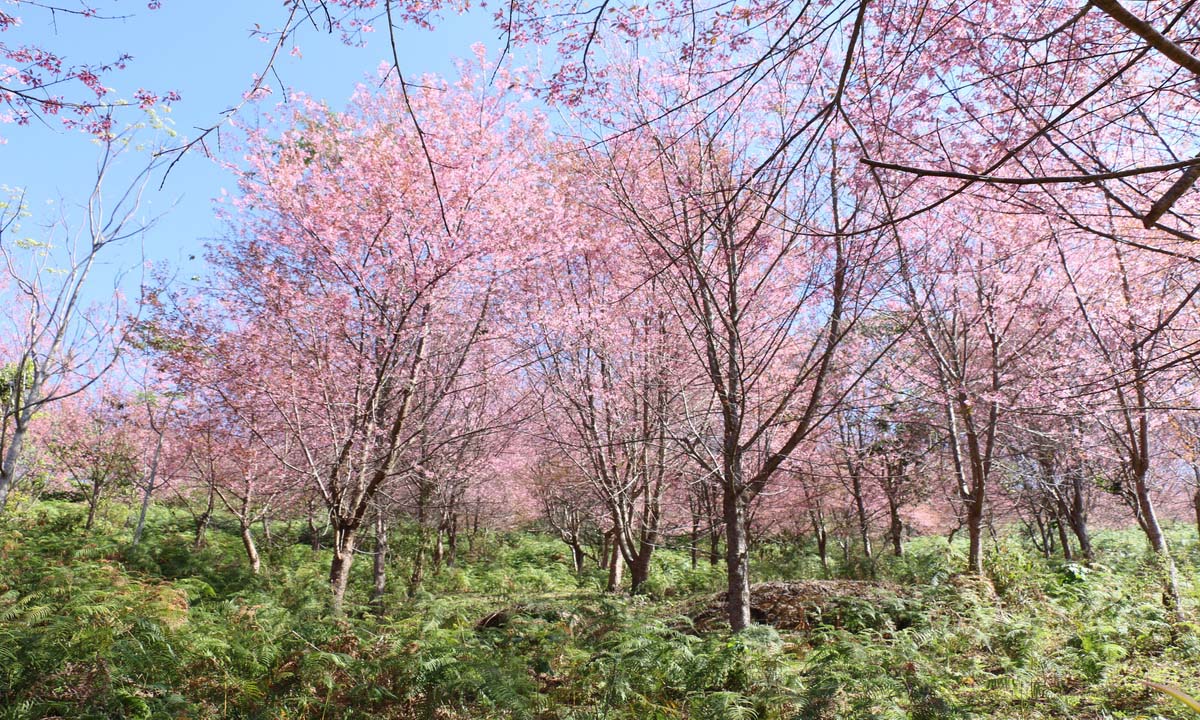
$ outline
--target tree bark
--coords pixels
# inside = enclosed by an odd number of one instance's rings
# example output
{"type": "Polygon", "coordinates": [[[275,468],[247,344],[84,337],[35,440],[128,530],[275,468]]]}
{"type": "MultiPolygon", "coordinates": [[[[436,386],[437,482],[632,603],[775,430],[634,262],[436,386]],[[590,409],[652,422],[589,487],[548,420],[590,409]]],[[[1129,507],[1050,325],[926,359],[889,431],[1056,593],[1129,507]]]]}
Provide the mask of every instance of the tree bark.
{"type": "Polygon", "coordinates": [[[439,526],[435,534],[435,538],[431,561],[434,575],[436,576],[440,571],[443,563],[445,551],[443,529],[439,526]]]}
{"type": "Polygon", "coordinates": [[[315,555],[319,553],[321,548],[320,539],[320,533],[317,528],[315,520],[315,508],[311,503],[307,515],[307,523],[310,536],[310,547],[313,554],[315,555]]]}
{"type": "Polygon", "coordinates": [[[1055,522],[1063,554],[1064,560],[1071,561],[1074,559],[1070,542],[1067,532],[1066,524],[1062,518],[1056,518],[1055,522]]]}
{"type": "Polygon", "coordinates": [[[1197,530],[1200,535],[1200,464],[1194,462],[1192,466],[1195,488],[1192,499],[1193,503],[1197,530]]]}
{"type": "Polygon", "coordinates": [[[158,466],[164,441],[164,434],[159,431],[144,492],[139,515],[132,542],[132,547],[137,547],[143,534],[148,510],[157,479],[158,466]]]}
{"type": "Polygon", "coordinates": [[[583,548],[578,540],[573,540],[570,544],[572,553],[573,569],[576,574],[582,574],[586,557],[583,548]]]}
{"type": "Polygon", "coordinates": [[[419,477],[418,485],[416,516],[418,537],[416,550],[413,559],[413,565],[409,580],[407,595],[411,598],[422,583],[424,575],[426,547],[428,543],[428,509],[433,490],[430,484],[424,477],[419,477]]]}
{"type": "Polygon", "coordinates": [[[458,514],[457,511],[450,516],[447,531],[447,544],[445,562],[447,567],[451,568],[455,567],[457,563],[458,547],[458,514]]]}
{"type": "Polygon", "coordinates": [[[890,520],[889,531],[894,556],[899,557],[903,556],[903,536],[904,528],[897,504],[889,499],[889,516],[890,520]]]}
{"type": "Polygon", "coordinates": [[[207,530],[211,522],[212,515],[215,505],[215,492],[212,486],[210,485],[206,506],[204,511],[197,518],[193,546],[193,550],[197,551],[204,547],[206,540],[206,536],[207,530]]]}
{"type": "Polygon", "coordinates": [[[336,617],[343,617],[345,600],[357,538],[356,534],[357,528],[335,528],[335,537],[331,562],[329,579],[331,588],[331,612],[336,617]]]}
{"type": "Polygon", "coordinates": [[[1139,472],[1135,479],[1134,488],[1140,523],[1151,547],[1161,565],[1164,604],[1178,615],[1182,610],[1177,578],[1177,571],[1164,534],[1161,528],[1145,479],[1145,472],[1139,472]]]}
{"type": "Polygon", "coordinates": [[[1084,479],[1081,473],[1075,471],[1072,475],[1072,496],[1068,514],[1071,528],[1078,542],[1079,550],[1085,561],[1089,562],[1095,558],[1088,528],[1087,511],[1084,494],[1084,479]]]}
{"type": "Polygon", "coordinates": [[[420,532],[420,537],[418,541],[418,546],[414,554],[412,571],[410,575],[408,589],[407,593],[410,598],[414,596],[417,590],[423,582],[426,549],[425,548],[426,540],[424,536],[425,532],[423,528],[420,532]]]}
{"type": "Polygon", "coordinates": [[[986,493],[986,470],[982,467],[984,463],[978,447],[978,441],[973,432],[968,431],[968,444],[977,447],[970,447],[971,461],[971,488],[966,498],[967,504],[967,524],[969,543],[968,571],[978,575],[983,575],[983,545],[986,493]]]}
{"type": "Polygon", "coordinates": [[[630,564],[630,590],[631,594],[639,594],[643,592],[644,586],[649,577],[651,564],[651,551],[649,547],[644,547],[630,564]]]}
{"type": "Polygon", "coordinates": [[[1052,544],[1046,524],[1041,515],[1040,511],[1034,508],[1032,512],[1033,516],[1033,524],[1036,528],[1037,536],[1033,537],[1034,529],[1031,527],[1029,531],[1035,547],[1047,561],[1052,555],[1052,544]]]}
{"type": "Polygon", "coordinates": [[[251,570],[253,574],[259,574],[261,569],[261,561],[252,533],[249,523],[243,520],[240,524],[240,534],[251,570]]]}
{"type": "Polygon", "coordinates": [[[816,543],[820,562],[822,566],[824,575],[829,578],[830,572],[830,568],[828,558],[828,534],[819,508],[814,509],[810,508],[809,514],[814,533],[814,539],[816,543]]]}
{"type": "MultiPolygon", "coordinates": [[[[699,519],[693,514],[690,535],[690,566],[692,570],[696,570],[698,566],[699,548],[698,549],[699,537],[699,519]]],[[[1198,517],[1200,517],[1200,510],[1198,510],[1198,517]]]]}
{"type": "Polygon", "coordinates": [[[865,558],[869,560],[873,557],[873,550],[870,535],[869,520],[862,485],[860,467],[851,467],[852,492],[854,497],[856,516],[861,541],[865,558]]]}
{"type": "Polygon", "coordinates": [[[382,512],[377,512],[375,522],[374,535],[373,580],[372,594],[370,601],[371,606],[376,615],[383,616],[385,609],[384,601],[387,582],[387,564],[389,548],[386,522],[382,512]]]}
{"type": "Polygon", "coordinates": [[[1193,501],[1196,519],[1198,533],[1200,533],[1200,488],[1198,488],[1193,495],[1193,501]]]}
{"type": "Polygon", "coordinates": [[[611,545],[608,562],[608,579],[606,591],[612,593],[620,592],[623,577],[624,562],[620,552],[619,544],[614,541],[611,545]]]}
{"type": "Polygon", "coordinates": [[[85,524],[85,531],[89,531],[93,528],[96,514],[100,503],[102,486],[101,480],[93,478],[91,491],[89,494],[89,508],[87,518],[85,524]]]}
{"type": "Polygon", "coordinates": [[[737,632],[747,628],[751,622],[751,604],[749,574],[748,549],[746,534],[745,504],[741,497],[731,489],[725,488],[723,499],[723,516],[726,527],[727,601],[727,609],[731,630],[737,632]]]}
{"type": "Polygon", "coordinates": [[[597,557],[597,564],[599,569],[609,569],[611,560],[613,555],[611,542],[613,535],[613,531],[609,530],[602,535],[600,552],[597,557]]]}
{"type": "Polygon", "coordinates": [[[36,379],[40,374],[35,375],[35,383],[25,390],[22,384],[24,362],[18,365],[15,382],[19,387],[13,391],[19,393],[23,392],[29,397],[16,403],[17,410],[13,422],[13,430],[8,440],[0,466],[0,514],[5,510],[8,498],[15,483],[18,463],[28,429],[28,425],[33,416],[32,406],[37,400],[41,389],[36,379]]]}

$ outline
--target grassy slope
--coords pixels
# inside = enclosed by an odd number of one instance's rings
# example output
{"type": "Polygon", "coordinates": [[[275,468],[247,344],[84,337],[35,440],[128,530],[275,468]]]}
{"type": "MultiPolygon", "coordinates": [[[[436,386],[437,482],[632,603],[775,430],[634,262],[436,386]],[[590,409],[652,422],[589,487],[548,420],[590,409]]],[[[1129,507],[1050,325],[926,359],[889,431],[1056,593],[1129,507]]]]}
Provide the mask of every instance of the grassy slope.
{"type": "MultiPolygon", "coordinates": [[[[884,558],[875,575],[911,587],[913,598],[887,605],[850,599],[831,607],[811,631],[791,634],[760,626],[739,636],[691,632],[683,611],[720,584],[719,573],[705,566],[693,572],[683,552],[662,551],[649,597],[605,597],[599,570],[576,579],[560,544],[528,532],[479,538],[460,568],[438,574],[412,601],[395,592],[383,620],[356,611],[348,621],[334,623],[323,615],[325,557],[314,556],[290,528],[276,527],[262,578],[247,574],[238,538],[218,523],[205,550],[192,553],[188,516],[157,510],[144,547],[131,554],[119,509],[90,536],[83,535],[78,505],[44,503],[0,521],[0,718],[80,717],[413,718],[1115,718],[1186,717],[1139,684],[1143,677],[1200,689],[1200,629],[1189,624],[1169,626],[1138,534],[1120,531],[1099,537],[1100,562],[1092,568],[1040,560],[1011,538],[989,555],[990,585],[957,578],[961,556],[938,538],[913,541],[904,560],[884,558]],[[509,610],[501,627],[478,630],[478,620],[499,609],[509,610]]],[[[793,547],[760,548],[755,579],[818,577],[813,557],[793,547]]],[[[1200,599],[1193,582],[1200,561],[1192,529],[1180,527],[1175,535],[1188,609],[1195,615],[1200,599]]],[[[408,537],[397,537],[393,586],[401,586],[408,537]]],[[[365,598],[369,557],[357,566],[355,598],[365,598]]]]}

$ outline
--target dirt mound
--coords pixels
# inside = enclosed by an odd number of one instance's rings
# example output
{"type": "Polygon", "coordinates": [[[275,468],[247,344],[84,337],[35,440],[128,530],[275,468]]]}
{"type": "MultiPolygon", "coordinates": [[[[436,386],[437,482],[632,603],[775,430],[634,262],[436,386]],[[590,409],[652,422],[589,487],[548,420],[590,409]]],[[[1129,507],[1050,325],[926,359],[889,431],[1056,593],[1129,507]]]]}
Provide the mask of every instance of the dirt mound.
{"type": "Polygon", "coordinates": [[[976,604],[991,605],[1000,605],[1000,598],[992,581],[985,577],[977,575],[961,573],[950,576],[946,581],[946,585],[953,588],[962,599],[976,604]]]}
{"type": "Polygon", "coordinates": [[[561,622],[574,627],[579,621],[579,616],[552,604],[532,602],[517,604],[491,612],[479,620],[475,625],[475,631],[506,628],[515,620],[540,620],[554,623],[561,622]]]}
{"type": "MultiPolygon", "coordinates": [[[[889,631],[914,626],[926,616],[923,603],[900,586],[881,582],[838,580],[809,580],[805,581],[758,583],[751,587],[751,617],[754,622],[768,624],[781,630],[808,631],[821,627],[836,627],[853,631],[870,630],[889,631]]],[[[726,592],[705,599],[685,612],[697,630],[706,631],[725,625],[726,592]]]]}

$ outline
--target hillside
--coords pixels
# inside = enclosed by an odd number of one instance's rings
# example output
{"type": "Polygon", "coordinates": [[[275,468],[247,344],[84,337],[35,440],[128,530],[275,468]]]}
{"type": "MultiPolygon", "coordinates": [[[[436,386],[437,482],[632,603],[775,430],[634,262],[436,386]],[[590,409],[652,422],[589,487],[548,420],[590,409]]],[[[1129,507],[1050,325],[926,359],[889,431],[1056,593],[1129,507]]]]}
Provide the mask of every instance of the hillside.
{"type": "MultiPolygon", "coordinates": [[[[826,579],[810,547],[764,542],[755,555],[755,601],[767,621],[733,637],[721,625],[721,568],[691,567],[687,552],[663,548],[643,596],[603,593],[604,573],[590,564],[576,577],[565,545],[538,532],[482,533],[466,541],[459,566],[432,573],[411,599],[399,580],[387,594],[381,616],[363,605],[371,580],[367,563],[357,564],[345,620],[326,614],[327,549],[315,556],[299,525],[273,527],[260,577],[248,573],[234,521],[217,518],[202,549],[194,550],[191,517],[166,507],[154,509],[142,546],[130,552],[122,508],[112,508],[89,535],[82,531],[83,505],[43,501],[5,516],[0,554],[0,717],[7,718],[663,718],[1184,718],[1182,707],[1145,687],[1144,679],[1196,687],[1200,674],[1200,630],[1190,621],[1171,622],[1141,537],[1133,531],[1097,534],[1098,559],[1092,566],[1044,560],[1013,536],[988,549],[986,579],[957,575],[964,549],[937,537],[912,540],[902,558],[882,556],[873,565],[837,566],[826,579]]],[[[1193,582],[1200,558],[1191,528],[1173,529],[1189,616],[1200,599],[1193,582]]],[[[404,578],[412,528],[394,533],[392,576],[404,578]]]]}

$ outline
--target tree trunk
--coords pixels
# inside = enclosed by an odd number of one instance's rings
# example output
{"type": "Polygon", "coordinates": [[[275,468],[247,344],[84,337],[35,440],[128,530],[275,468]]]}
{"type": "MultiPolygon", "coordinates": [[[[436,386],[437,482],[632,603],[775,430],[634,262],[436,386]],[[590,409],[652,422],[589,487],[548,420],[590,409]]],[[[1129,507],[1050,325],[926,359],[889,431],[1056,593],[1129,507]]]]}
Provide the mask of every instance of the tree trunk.
{"type": "MultiPolygon", "coordinates": [[[[8,444],[0,465],[0,514],[4,511],[8,498],[15,483],[18,463],[25,437],[28,432],[28,423],[32,416],[32,410],[27,411],[18,411],[19,415],[14,418],[14,429],[8,439],[8,444]]],[[[35,386],[25,390],[28,397],[24,404],[30,408],[37,398],[41,388],[35,386]]],[[[15,382],[22,384],[19,378],[20,372],[15,382]]]]}
{"type": "Polygon", "coordinates": [[[421,529],[417,548],[414,555],[412,571],[410,575],[407,594],[410,598],[414,596],[417,590],[423,582],[426,548],[425,550],[426,540],[424,536],[424,529],[421,529]]]}
{"type": "Polygon", "coordinates": [[[727,612],[731,630],[737,633],[751,624],[751,602],[749,577],[748,546],[746,534],[745,504],[741,497],[727,486],[723,498],[723,517],[726,527],[727,601],[727,612]]]}
{"type": "Polygon", "coordinates": [[[858,528],[865,558],[869,560],[873,555],[870,533],[869,520],[864,497],[861,480],[861,469],[853,467],[852,484],[858,528]]]}
{"type": "Polygon", "coordinates": [[[1090,535],[1086,523],[1086,519],[1081,521],[1072,523],[1072,529],[1076,537],[1080,552],[1085,562],[1091,562],[1094,558],[1094,551],[1090,539],[1090,535]]]}
{"type": "Polygon", "coordinates": [[[199,551],[205,545],[207,530],[210,524],[215,504],[215,492],[210,485],[206,508],[197,518],[193,546],[193,550],[199,551]]]}
{"type": "Polygon", "coordinates": [[[96,514],[100,503],[102,485],[101,481],[97,479],[93,479],[91,491],[89,494],[89,508],[87,518],[85,524],[85,531],[89,531],[93,528],[96,514]]]}
{"type": "Polygon", "coordinates": [[[447,544],[445,562],[447,567],[451,568],[455,567],[457,563],[458,545],[458,516],[457,511],[449,517],[450,518],[447,530],[447,544]]]}
{"type": "Polygon", "coordinates": [[[1049,559],[1052,554],[1052,543],[1040,511],[1033,509],[1033,521],[1036,528],[1037,537],[1034,537],[1034,530],[1031,526],[1029,532],[1036,549],[1042,554],[1045,559],[1049,559]]]}
{"type": "MultiPolygon", "coordinates": [[[[696,570],[698,566],[699,548],[698,549],[699,537],[699,519],[693,514],[690,536],[690,566],[692,570],[696,570]]],[[[1200,505],[1198,505],[1198,518],[1200,518],[1200,505]]]]}
{"type": "Polygon", "coordinates": [[[597,564],[600,569],[609,569],[612,556],[611,542],[613,531],[611,530],[602,534],[600,550],[597,557],[597,564]]]}
{"type": "Polygon", "coordinates": [[[445,548],[444,544],[442,527],[440,525],[435,534],[435,541],[431,559],[433,571],[435,576],[440,572],[444,558],[444,552],[445,548]]]}
{"type": "Polygon", "coordinates": [[[983,481],[975,480],[972,485],[972,490],[968,499],[967,516],[967,524],[969,544],[968,571],[978,575],[983,575],[984,498],[983,481]]]}
{"type": "Polygon", "coordinates": [[[1060,544],[1061,544],[1064,560],[1071,561],[1074,559],[1067,531],[1066,525],[1063,520],[1060,518],[1055,520],[1060,544]]]}
{"type": "Polygon", "coordinates": [[[136,548],[139,544],[144,531],[149,506],[152,498],[153,486],[153,480],[152,478],[145,488],[131,546],[136,548]]]}
{"type": "Polygon", "coordinates": [[[1094,557],[1094,552],[1091,542],[1088,528],[1087,511],[1084,495],[1084,480],[1081,473],[1072,473],[1072,496],[1068,514],[1071,528],[1077,540],[1080,553],[1086,562],[1090,562],[1094,557]]]}
{"type": "Polygon", "coordinates": [[[720,563],[720,534],[715,526],[709,533],[709,546],[708,557],[710,566],[715,567],[720,563]]]}
{"type": "Polygon", "coordinates": [[[1193,495],[1193,501],[1196,519],[1198,533],[1200,533],[1200,488],[1199,486],[1193,495]]]}
{"type": "Polygon", "coordinates": [[[902,519],[897,506],[895,502],[889,502],[889,509],[890,521],[889,532],[894,556],[899,557],[903,556],[903,534],[904,528],[902,519]]]}
{"type": "Polygon", "coordinates": [[[156,427],[152,412],[148,420],[151,428],[157,430],[156,442],[150,465],[149,471],[138,520],[132,542],[132,547],[137,548],[143,533],[148,509],[157,480],[157,475],[165,438],[165,429],[156,427]]]}
{"type": "Polygon", "coordinates": [[[418,486],[416,515],[418,536],[417,545],[413,560],[413,565],[407,592],[408,597],[413,597],[423,581],[426,549],[428,542],[428,508],[432,493],[432,488],[426,480],[421,478],[418,486]]]}
{"type": "Polygon", "coordinates": [[[814,533],[814,537],[817,547],[820,562],[825,576],[829,578],[830,572],[830,568],[828,558],[828,534],[819,511],[810,509],[810,519],[814,533]]]}
{"type": "Polygon", "coordinates": [[[240,534],[250,566],[252,573],[256,575],[260,573],[261,565],[260,557],[252,535],[250,524],[244,520],[240,522],[240,534]]]}
{"type": "Polygon", "coordinates": [[[638,553],[632,560],[630,564],[630,594],[639,594],[643,591],[643,587],[649,576],[650,572],[653,546],[651,543],[643,542],[638,553]]]}
{"type": "Polygon", "coordinates": [[[1198,533],[1200,533],[1200,463],[1193,463],[1192,466],[1195,489],[1192,499],[1193,503],[1198,533]]]}
{"type": "Polygon", "coordinates": [[[586,557],[583,549],[578,539],[571,540],[570,545],[572,553],[573,569],[576,574],[582,574],[586,557]]]}
{"type": "Polygon", "coordinates": [[[307,523],[310,535],[310,545],[312,553],[315,555],[319,553],[321,548],[320,541],[320,533],[317,528],[314,516],[314,508],[310,506],[307,518],[307,523]]]}
{"type": "Polygon", "coordinates": [[[384,601],[387,579],[388,540],[386,523],[382,513],[376,513],[374,533],[373,584],[370,603],[376,615],[383,616],[385,610],[384,601]]]}
{"type": "Polygon", "coordinates": [[[344,603],[357,539],[356,534],[356,528],[343,528],[335,527],[333,553],[330,569],[331,603],[331,612],[336,617],[341,617],[344,613],[344,603]]]}
{"type": "Polygon", "coordinates": [[[1145,471],[1136,473],[1134,485],[1135,497],[1138,508],[1139,522],[1153,551],[1161,564],[1164,604],[1178,615],[1182,610],[1178,587],[1176,568],[1165,537],[1158,520],[1152,499],[1145,481],[1145,471]]]}
{"type": "Polygon", "coordinates": [[[967,572],[979,575],[983,575],[983,531],[986,473],[987,466],[975,427],[966,393],[960,390],[956,397],[948,397],[945,407],[950,435],[950,449],[960,496],[965,506],[969,548],[967,572]],[[965,435],[967,442],[968,461],[964,462],[960,436],[960,423],[965,426],[965,435]]]}
{"type": "Polygon", "coordinates": [[[619,592],[622,585],[624,564],[620,551],[619,545],[615,540],[610,543],[611,547],[608,560],[608,580],[606,591],[612,593],[619,592]]]}

